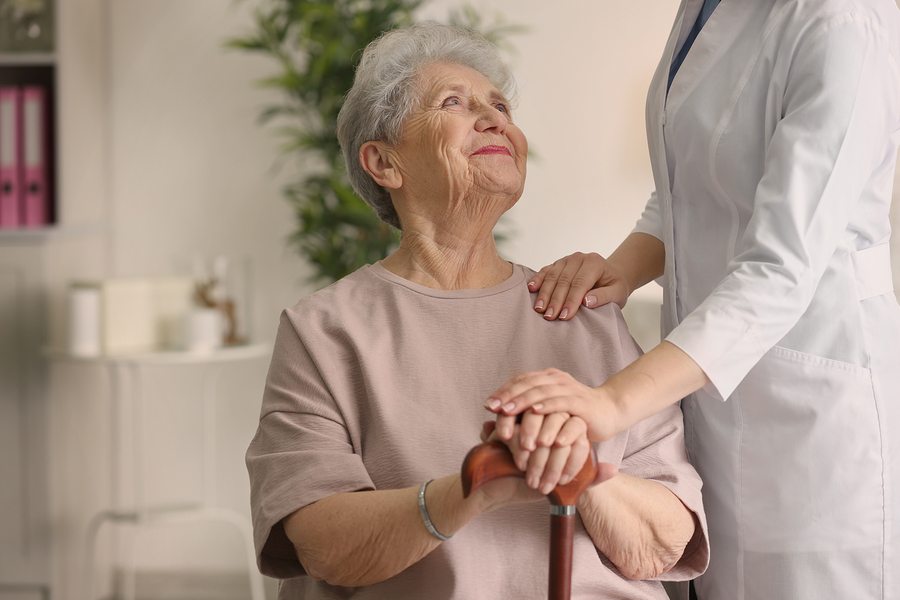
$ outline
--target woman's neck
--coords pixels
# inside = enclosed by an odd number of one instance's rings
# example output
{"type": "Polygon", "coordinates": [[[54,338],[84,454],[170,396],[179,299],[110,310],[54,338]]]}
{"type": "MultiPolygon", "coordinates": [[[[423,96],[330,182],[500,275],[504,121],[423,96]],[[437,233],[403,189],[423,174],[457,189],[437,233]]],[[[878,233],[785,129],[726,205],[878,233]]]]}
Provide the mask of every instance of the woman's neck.
{"type": "Polygon", "coordinates": [[[474,236],[467,236],[445,232],[434,231],[427,233],[410,231],[405,228],[399,248],[382,261],[383,266],[395,274],[415,283],[436,289],[448,290],[489,288],[511,277],[513,266],[499,255],[491,232],[474,236]]]}

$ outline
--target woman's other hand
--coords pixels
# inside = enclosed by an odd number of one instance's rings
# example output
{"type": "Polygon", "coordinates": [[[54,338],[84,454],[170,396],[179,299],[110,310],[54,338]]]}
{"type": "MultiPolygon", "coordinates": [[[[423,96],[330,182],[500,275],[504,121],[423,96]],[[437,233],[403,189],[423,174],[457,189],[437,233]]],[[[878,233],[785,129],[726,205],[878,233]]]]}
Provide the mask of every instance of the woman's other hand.
{"type": "Polygon", "coordinates": [[[614,264],[598,254],[577,252],[542,268],[528,283],[529,291],[538,293],[533,308],[548,320],[560,319],[565,320],[571,319],[582,305],[593,308],[614,302],[623,308],[632,290],[626,278],[614,264]]]}
{"type": "MultiPolygon", "coordinates": [[[[482,441],[501,440],[507,445],[517,466],[525,475],[525,483],[530,490],[535,490],[543,495],[549,494],[557,485],[565,485],[574,479],[589,458],[591,446],[586,436],[586,426],[581,419],[562,413],[543,415],[528,412],[523,415],[521,425],[513,425],[509,431],[500,432],[497,427],[498,421],[485,421],[482,432],[482,441]],[[532,441],[526,449],[521,442],[523,438],[532,441]]],[[[618,472],[614,465],[600,463],[594,484],[607,480],[618,472]]]]}

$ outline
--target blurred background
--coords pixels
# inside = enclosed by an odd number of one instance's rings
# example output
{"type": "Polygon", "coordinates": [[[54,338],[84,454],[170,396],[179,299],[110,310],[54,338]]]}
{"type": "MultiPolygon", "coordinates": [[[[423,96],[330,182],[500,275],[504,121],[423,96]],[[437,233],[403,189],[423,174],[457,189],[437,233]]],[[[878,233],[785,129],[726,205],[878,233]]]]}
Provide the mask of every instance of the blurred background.
{"type": "MultiPolygon", "coordinates": [[[[0,0],[0,177],[4,174],[3,135],[20,122],[22,189],[38,203],[14,218],[0,210],[0,600],[127,598],[272,598],[275,585],[250,574],[247,537],[249,492],[242,456],[256,428],[262,388],[279,312],[328,281],[320,277],[337,259],[314,260],[298,249],[316,241],[321,214],[297,205],[316,201],[302,185],[323,168],[322,124],[309,115],[292,115],[284,90],[295,84],[271,53],[259,48],[260,11],[280,3],[255,0],[0,0]],[[2,120],[4,101],[21,109],[22,119],[2,120]],[[289,106],[267,124],[259,115],[271,106],[289,106]],[[280,78],[267,88],[258,83],[266,77],[280,78]]],[[[429,0],[414,11],[414,19],[468,18],[499,35],[520,89],[514,115],[533,148],[525,194],[503,223],[503,254],[534,269],[576,250],[608,253],[630,232],[652,188],[644,125],[644,96],[678,7],[676,0],[632,0],[626,3],[494,1],[467,13],[460,2],[429,0]]],[[[630,301],[625,314],[637,340],[646,348],[657,340],[660,289],[650,284],[630,301]]],[[[333,231],[331,246],[358,247],[355,230],[345,227],[333,231]]],[[[900,253],[894,244],[895,282],[900,253]]]]}

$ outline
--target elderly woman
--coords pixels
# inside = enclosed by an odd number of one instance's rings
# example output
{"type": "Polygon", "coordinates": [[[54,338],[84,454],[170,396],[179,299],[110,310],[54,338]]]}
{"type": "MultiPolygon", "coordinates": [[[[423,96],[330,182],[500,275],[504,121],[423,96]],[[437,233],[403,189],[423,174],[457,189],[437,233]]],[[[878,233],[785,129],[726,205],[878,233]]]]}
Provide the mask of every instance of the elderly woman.
{"type": "Polygon", "coordinates": [[[527,141],[510,114],[511,77],[490,44],[471,33],[431,23],[388,33],[367,47],[338,121],[338,133],[355,189],[384,220],[402,230],[401,247],[379,263],[361,269],[283,312],[267,382],[259,427],[247,454],[258,561],[263,573],[283,579],[279,598],[458,599],[543,598],[547,587],[547,505],[541,496],[577,473],[590,451],[620,473],[588,490],[579,501],[572,586],[574,598],[666,598],[658,578],[685,579],[701,573],[709,559],[698,476],[685,457],[681,412],[675,405],[602,444],[589,445],[582,420],[559,413],[544,421],[533,450],[510,445],[526,478],[496,480],[464,499],[458,470],[467,451],[489,433],[483,401],[492,390],[516,372],[557,367],[594,386],[639,356],[617,307],[585,312],[566,322],[548,322],[534,315],[525,282],[535,272],[502,259],[491,234],[500,216],[518,201],[524,187],[527,141]]]}

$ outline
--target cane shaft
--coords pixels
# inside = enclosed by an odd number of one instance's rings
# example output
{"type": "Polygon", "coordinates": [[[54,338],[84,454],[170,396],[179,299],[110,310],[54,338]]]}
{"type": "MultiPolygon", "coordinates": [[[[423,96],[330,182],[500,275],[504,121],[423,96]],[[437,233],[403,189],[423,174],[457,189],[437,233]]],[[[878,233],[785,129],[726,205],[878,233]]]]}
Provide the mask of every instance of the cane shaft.
{"type": "MultiPolygon", "coordinates": [[[[576,476],[566,485],[558,486],[547,495],[551,505],[551,527],[550,562],[548,592],[549,600],[570,600],[574,526],[577,500],[585,489],[591,485],[597,476],[598,469],[594,456],[590,453],[589,458],[576,476]]],[[[507,447],[501,441],[491,441],[475,447],[467,454],[462,467],[461,476],[464,498],[488,482],[501,477],[524,477],[524,473],[518,469],[507,447]]]]}
{"type": "Polygon", "coordinates": [[[562,515],[552,514],[551,519],[551,525],[548,596],[548,600],[570,600],[571,592],[571,580],[575,515],[562,515]]]}

